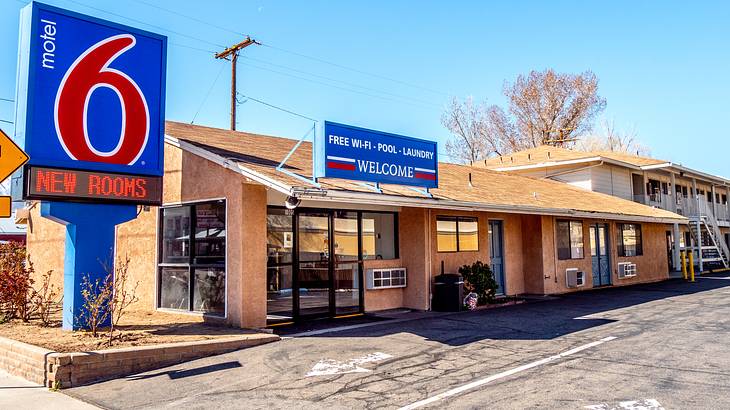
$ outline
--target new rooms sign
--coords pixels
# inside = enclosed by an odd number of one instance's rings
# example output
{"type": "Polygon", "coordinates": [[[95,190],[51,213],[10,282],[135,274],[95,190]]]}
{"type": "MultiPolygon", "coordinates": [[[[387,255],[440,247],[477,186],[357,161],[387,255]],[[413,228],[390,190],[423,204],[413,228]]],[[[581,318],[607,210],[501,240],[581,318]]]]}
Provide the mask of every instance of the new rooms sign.
{"type": "Polygon", "coordinates": [[[317,177],[339,178],[389,184],[406,185],[433,188],[438,187],[437,146],[436,142],[418,139],[366,129],[330,122],[324,122],[324,131],[319,133],[315,142],[315,171],[317,177]]]}
{"type": "Polygon", "coordinates": [[[21,11],[21,24],[16,139],[30,156],[29,166],[58,168],[149,176],[161,176],[163,172],[164,106],[166,65],[166,37],[34,2],[21,11]]]}

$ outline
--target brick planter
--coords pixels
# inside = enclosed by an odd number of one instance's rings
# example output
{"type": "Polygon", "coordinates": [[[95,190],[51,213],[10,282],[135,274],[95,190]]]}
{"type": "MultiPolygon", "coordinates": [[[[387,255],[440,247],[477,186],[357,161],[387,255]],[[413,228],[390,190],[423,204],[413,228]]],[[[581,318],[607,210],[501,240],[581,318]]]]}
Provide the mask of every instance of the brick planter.
{"type": "Polygon", "coordinates": [[[160,368],[203,357],[220,354],[280,340],[278,336],[270,334],[252,334],[219,339],[126,348],[74,353],[59,353],[10,339],[0,337],[0,367],[10,373],[47,387],[68,388],[116,378],[160,368]]]}

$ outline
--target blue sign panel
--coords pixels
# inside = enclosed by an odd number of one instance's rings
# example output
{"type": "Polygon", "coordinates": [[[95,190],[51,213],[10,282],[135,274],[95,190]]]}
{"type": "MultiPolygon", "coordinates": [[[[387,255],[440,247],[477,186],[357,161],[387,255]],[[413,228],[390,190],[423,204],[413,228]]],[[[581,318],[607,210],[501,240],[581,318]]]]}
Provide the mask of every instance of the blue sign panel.
{"type": "Polygon", "coordinates": [[[33,2],[22,10],[17,94],[16,139],[30,156],[29,165],[109,172],[161,176],[163,171],[164,115],[166,64],[166,37],[75,13],[39,3],[33,2]]]}
{"type": "Polygon", "coordinates": [[[324,132],[319,133],[315,142],[315,176],[320,177],[337,178],[391,184],[436,188],[438,183],[437,142],[423,140],[330,122],[324,122],[324,132]]]}

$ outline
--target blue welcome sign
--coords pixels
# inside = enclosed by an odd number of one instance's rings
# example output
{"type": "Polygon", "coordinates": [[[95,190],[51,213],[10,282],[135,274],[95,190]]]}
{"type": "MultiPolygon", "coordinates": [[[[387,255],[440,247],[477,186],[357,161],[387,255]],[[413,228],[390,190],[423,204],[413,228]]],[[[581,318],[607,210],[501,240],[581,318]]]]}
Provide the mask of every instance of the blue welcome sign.
{"type": "Polygon", "coordinates": [[[164,115],[167,37],[34,2],[21,11],[20,55],[18,73],[16,140],[30,156],[29,165],[74,169],[161,176],[163,171],[164,115]]]}
{"type": "Polygon", "coordinates": [[[325,121],[323,131],[318,134],[315,141],[315,177],[338,178],[371,182],[434,188],[438,186],[437,142],[435,142],[325,121]]]}

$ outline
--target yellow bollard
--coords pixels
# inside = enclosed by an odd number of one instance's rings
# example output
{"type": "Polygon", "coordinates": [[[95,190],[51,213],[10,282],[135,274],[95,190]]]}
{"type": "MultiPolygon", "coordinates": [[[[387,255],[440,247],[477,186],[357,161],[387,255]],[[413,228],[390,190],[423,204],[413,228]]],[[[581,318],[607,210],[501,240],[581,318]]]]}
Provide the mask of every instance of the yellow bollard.
{"type": "Polygon", "coordinates": [[[689,255],[689,259],[690,279],[691,277],[690,282],[695,282],[695,276],[694,261],[694,257],[693,252],[690,252],[689,255]]]}
{"type": "Polygon", "coordinates": [[[687,280],[688,278],[687,266],[686,253],[685,251],[681,251],[680,254],[681,263],[684,280],[687,280]]]}

